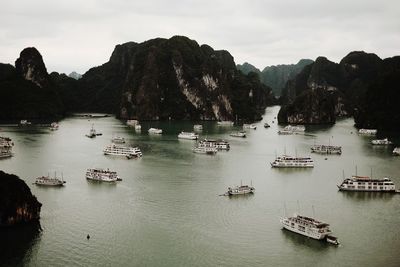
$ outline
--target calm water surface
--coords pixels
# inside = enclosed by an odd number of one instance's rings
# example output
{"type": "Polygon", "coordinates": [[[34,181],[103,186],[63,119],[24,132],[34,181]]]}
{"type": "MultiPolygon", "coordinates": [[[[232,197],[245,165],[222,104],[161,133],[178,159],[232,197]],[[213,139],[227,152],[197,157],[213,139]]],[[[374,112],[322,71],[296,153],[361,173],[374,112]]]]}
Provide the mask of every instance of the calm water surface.
{"type": "Polygon", "coordinates": [[[23,178],[43,205],[41,215],[42,233],[32,234],[27,230],[3,232],[0,242],[7,253],[0,253],[0,264],[34,266],[284,266],[399,266],[400,230],[400,195],[376,193],[347,193],[338,191],[336,185],[341,182],[343,169],[347,177],[354,173],[357,164],[359,175],[370,175],[371,167],[375,177],[390,176],[400,188],[400,157],[391,156],[392,147],[373,147],[368,143],[372,138],[357,136],[352,119],[341,120],[331,127],[307,127],[306,135],[278,136],[277,131],[281,128],[272,122],[280,107],[268,108],[262,122],[258,123],[258,130],[248,130],[248,138],[242,139],[228,136],[230,132],[238,127],[218,127],[214,122],[205,123],[201,138],[223,138],[230,141],[232,150],[211,156],[192,153],[193,141],[176,139],[181,130],[191,131],[194,122],[150,122],[142,124],[142,133],[138,133],[114,118],[87,119],[72,117],[61,121],[59,130],[53,132],[44,127],[23,128],[2,126],[0,134],[11,137],[15,144],[13,149],[15,156],[9,159],[0,160],[0,169],[23,178]],[[331,228],[341,242],[341,247],[336,247],[280,229],[279,217],[283,215],[285,204],[287,215],[299,211],[313,217],[313,206],[316,217],[331,224],[331,228]],[[271,169],[269,164],[278,153],[309,155],[309,148],[315,142],[343,145],[343,155],[337,156],[314,155],[315,169],[289,170],[271,169]],[[113,134],[123,135],[130,144],[139,146],[144,154],[143,158],[134,160],[104,156],[101,149],[109,143],[113,134]],[[116,170],[124,181],[114,184],[90,183],[84,177],[86,168],[101,167],[116,170]],[[32,185],[37,176],[49,174],[62,172],[67,184],[62,188],[43,188],[32,185]],[[221,197],[228,187],[237,184],[253,182],[256,189],[255,195],[240,197],[221,197]],[[92,125],[104,135],[91,139],[84,137],[92,125]],[[163,136],[148,136],[147,129],[151,127],[161,127],[164,131],[163,136]],[[263,122],[269,122],[272,128],[264,129],[263,122]]]}

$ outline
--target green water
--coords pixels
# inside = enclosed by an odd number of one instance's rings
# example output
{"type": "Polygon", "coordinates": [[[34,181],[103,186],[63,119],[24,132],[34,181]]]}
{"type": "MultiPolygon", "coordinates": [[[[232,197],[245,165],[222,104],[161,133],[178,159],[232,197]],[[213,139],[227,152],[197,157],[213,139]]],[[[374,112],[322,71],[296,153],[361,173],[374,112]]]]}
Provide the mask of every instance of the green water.
{"type": "Polygon", "coordinates": [[[238,127],[219,127],[213,122],[205,123],[201,138],[223,138],[230,141],[232,150],[212,156],[192,153],[193,141],[176,139],[181,130],[191,131],[194,122],[143,122],[141,134],[112,117],[89,120],[75,117],[62,120],[58,131],[51,131],[44,127],[22,127],[1,126],[0,135],[11,137],[14,142],[14,158],[0,160],[0,169],[18,175],[25,181],[42,204],[41,220],[42,232],[34,235],[27,230],[8,230],[1,233],[0,265],[49,266],[309,266],[399,266],[400,230],[400,194],[338,192],[336,185],[341,182],[343,169],[347,176],[354,173],[357,164],[359,175],[370,175],[371,167],[375,177],[389,176],[400,188],[400,157],[391,156],[392,146],[376,148],[369,144],[371,138],[356,135],[352,119],[341,120],[331,127],[307,127],[306,135],[281,136],[276,133],[280,127],[271,122],[277,114],[279,107],[268,108],[262,122],[258,123],[258,130],[248,130],[248,138],[230,138],[229,133],[238,127]],[[283,215],[285,204],[287,215],[299,210],[303,214],[313,216],[321,220],[328,222],[341,243],[339,248],[280,229],[279,217],[283,215]],[[288,154],[309,155],[309,148],[315,141],[343,146],[343,154],[339,156],[312,155],[316,168],[304,170],[271,169],[269,163],[285,150],[288,154]],[[102,155],[102,148],[109,143],[113,133],[125,137],[129,144],[140,146],[144,158],[130,160],[102,155]],[[90,183],[84,177],[86,169],[92,167],[110,168],[117,171],[123,181],[113,184],[90,183]],[[36,177],[54,172],[61,173],[67,182],[63,188],[43,188],[32,185],[36,177]],[[252,182],[257,191],[254,195],[231,198],[220,196],[229,187],[237,184],[252,182]],[[164,131],[163,136],[148,136],[147,129],[151,127],[161,127],[164,131]],[[102,135],[93,139],[85,138],[92,124],[102,135]],[[264,129],[263,122],[269,122],[272,128],[264,129]]]}

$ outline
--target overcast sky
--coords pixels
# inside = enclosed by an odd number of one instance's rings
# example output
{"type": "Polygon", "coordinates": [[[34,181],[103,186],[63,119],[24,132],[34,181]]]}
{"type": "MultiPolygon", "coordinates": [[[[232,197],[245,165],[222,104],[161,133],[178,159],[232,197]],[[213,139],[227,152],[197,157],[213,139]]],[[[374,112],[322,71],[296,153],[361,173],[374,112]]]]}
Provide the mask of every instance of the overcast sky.
{"type": "Polygon", "coordinates": [[[90,68],[107,62],[116,44],[132,41],[139,42],[158,37],[170,38],[175,35],[185,35],[201,44],[207,44],[216,49],[225,49],[231,53],[237,64],[248,62],[261,69],[269,65],[295,63],[302,58],[314,59],[322,54],[333,61],[337,62],[351,51],[360,50],[375,53],[382,58],[400,55],[400,0],[216,0],[141,0],[0,0],[0,62],[13,64],[23,48],[33,46],[40,51],[49,72],[54,71],[69,73],[74,70],[82,74],[90,68]]]}

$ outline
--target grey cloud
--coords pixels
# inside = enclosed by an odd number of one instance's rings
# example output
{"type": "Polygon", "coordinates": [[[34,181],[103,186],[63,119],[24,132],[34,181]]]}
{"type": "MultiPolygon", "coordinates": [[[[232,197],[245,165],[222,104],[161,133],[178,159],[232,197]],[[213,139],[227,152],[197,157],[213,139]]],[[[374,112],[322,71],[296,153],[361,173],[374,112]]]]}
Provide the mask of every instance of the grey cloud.
{"type": "Polygon", "coordinates": [[[302,58],[314,58],[323,55],[334,61],[338,61],[349,52],[353,50],[365,50],[376,53],[383,58],[399,54],[400,46],[400,21],[397,16],[400,12],[400,2],[393,0],[376,1],[372,0],[338,0],[334,1],[312,0],[301,1],[295,0],[278,1],[266,0],[233,0],[229,1],[217,0],[174,0],[168,1],[93,0],[83,1],[22,0],[4,2],[0,11],[0,62],[13,63],[25,46],[36,46],[42,54],[49,71],[69,72],[75,70],[81,73],[108,60],[115,45],[130,41],[140,42],[157,37],[169,38],[174,35],[185,35],[199,42],[209,44],[214,48],[228,50],[234,56],[236,63],[250,62],[260,68],[273,64],[295,63],[302,58]]]}

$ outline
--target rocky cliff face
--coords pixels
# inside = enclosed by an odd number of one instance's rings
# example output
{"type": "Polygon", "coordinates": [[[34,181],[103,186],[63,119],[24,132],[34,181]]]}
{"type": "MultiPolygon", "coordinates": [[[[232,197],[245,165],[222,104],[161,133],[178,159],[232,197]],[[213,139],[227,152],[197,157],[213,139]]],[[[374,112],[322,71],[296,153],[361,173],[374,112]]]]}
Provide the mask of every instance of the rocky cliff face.
{"type": "Polygon", "coordinates": [[[41,88],[49,86],[49,79],[47,71],[41,55],[35,47],[30,47],[25,49],[20,53],[20,57],[16,60],[15,65],[17,74],[24,78],[25,80],[30,81],[37,85],[37,86],[41,88]]]}
{"type": "Polygon", "coordinates": [[[182,36],[176,36],[169,39],[158,38],[141,43],[133,42],[117,45],[109,61],[101,66],[89,70],[79,81],[80,91],[85,91],[92,96],[92,101],[86,105],[96,109],[103,109],[117,114],[121,118],[137,118],[143,120],[185,119],[224,120],[231,120],[235,118],[249,120],[260,119],[261,109],[266,107],[271,90],[253,78],[243,74],[236,70],[233,58],[227,51],[216,51],[206,45],[200,46],[194,41],[182,36]],[[255,108],[244,111],[240,109],[252,104],[255,108]],[[243,103],[238,105],[239,100],[243,103]]]}
{"type": "Polygon", "coordinates": [[[25,119],[43,119],[56,118],[62,116],[64,111],[62,103],[55,89],[56,85],[52,83],[40,54],[35,48],[26,48],[21,52],[20,56],[16,61],[16,68],[8,64],[0,64],[0,92],[3,96],[7,96],[7,100],[0,105],[0,120],[25,119]]]}
{"type": "Polygon", "coordinates": [[[333,123],[337,117],[353,115],[355,110],[359,110],[361,106],[365,105],[369,88],[379,76],[382,70],[383,62],[379,57],[374,54],[370,54],[356,51],[349,54],[338,64],[330,61],[324,57],[320,57],[312,64],[306,67],[293,79],[288,82],[285,88],[283,97],[285,104],[280,111],[279,118],[279,123],[333,123]],[[332,116],[319,116],[314,113],[310,113],[309,107],[318,107],[317,114],[335,114],[332,116]],[[332,103],[329,105],[318,105],[322,100],[332,103]],[[318,93],[314,92],[318,89],[318,93]]]}
{"type": "Polygon", "coordinates": [[[38,222],[40,215],[41,203],[38,202],[35,196],[33,196],[29,188],[24,181],[18,178],[17,176],[4,173],[5,172],[0,171],[0,227],[5,226],[11,226],[23,223],[38,222]]]}

